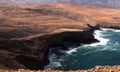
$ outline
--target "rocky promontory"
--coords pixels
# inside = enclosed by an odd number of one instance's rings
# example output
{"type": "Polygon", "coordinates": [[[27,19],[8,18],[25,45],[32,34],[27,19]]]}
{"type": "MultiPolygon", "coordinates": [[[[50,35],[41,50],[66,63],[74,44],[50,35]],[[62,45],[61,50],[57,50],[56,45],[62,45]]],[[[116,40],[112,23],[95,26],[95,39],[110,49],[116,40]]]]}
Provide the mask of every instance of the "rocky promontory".
{"type": "Polygon", "coordinates": [[[50,33],[46,35],[35,35],[27,37],[22,38],[18,38],[5,41],[0,41],[0,49],[1,49],[3,53],[1,53],[0,58],[1,56],[0,64],[3,66],[0,68],[16,69],[28,69],[37,70],[44,69],[44,66],[49,62],[47,58],[49,48],[53,46],[62,46],[63,42],[65,41],[81,43],[88,43],[97,42],[97,41],[94,37],[92,33],[93,32],[87,31],[82,31],[71,29],[66,30],[68,29],[61,29],[63,30],[56,31],[52,33],[50,33]],[[9,52],[7,54],[3,52],[7,52],[5,51],[9,52]]]}
{"type": "MultiPolygon", "coordinates": [[[[40,5],[26,6],[18,7],[1,4],[0,5],[0,67],[1,71],[12,70],[10,71],[16,70],[23,69],[22,71],[28,72],[26,70],[30,71],[31,70],[43,70],[45,65],[49,64],[48,57],[48,51],[50,47],[55,46],[62,46],[64,50],[65,49],[63,45],[64,40],[65,41],[80,43],[90,43],[98,41],[94,38],[93,33],[93,29],[88,29],[87,23],[90,23],[90,25],[95,26],[98,22],[101,27],[119,29],[120,27],[120,15],[119,17],[120,12],[119,10],[109,9],[105,9],[90,7],[80,6],[82,7],[77,6],[58,4],[59,5],[54,4],[50,5],[40,5]]],[[[105,70],[106,71],[104,68],[116,69],[120,68],[119,66],[115,66],[111,67],[109,66],[105,66],[103,67],[98,67],[88,70],[88,72],[92,72],[96,71],[101,72],[101,70],[105,70]]],[[[55,70],[50,70],[51,72],[55,70]]]]}

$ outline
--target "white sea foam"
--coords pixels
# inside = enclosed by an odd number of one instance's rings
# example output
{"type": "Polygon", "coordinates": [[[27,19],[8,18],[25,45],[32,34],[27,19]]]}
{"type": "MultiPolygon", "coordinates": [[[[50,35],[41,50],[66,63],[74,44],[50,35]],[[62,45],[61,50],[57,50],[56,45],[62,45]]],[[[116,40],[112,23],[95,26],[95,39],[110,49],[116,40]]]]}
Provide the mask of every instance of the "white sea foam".
{"type": "Polygon", "coordinates": [[[109,28],[102,28],[103,31],[112,30],[109,28]]]}
{"type": "Polygon", "coordinates": [[[112,51],[119,50],[115,48],[106,47],[100,50],[102,51],[107,50],[112,51]]]}
{"type": "MultiPolygon", "coordinates": [[[[95,43],[84,45],[82,46],[92,46],[105,45],[108,43],[109,39],[104,38],[101,36],[104,36],[100,33],[103,31],[111,30],[115,32],[120,32],[120,30],[111,29],[103,28],[102,28],[101,32],[100,30],[96,30],[94,33],[95,39],[99,40],[101,42],[95,43]]],[[[55,53],[50,53],[49,56],[49,61],[50,61],[49,65],[45,66],[44,70],[45,69],[46,70],[47,69],[51,69],[55,68],[60,67],[62,66],[60,62],[57,60],[56,55],[55,53]]],[[[67,54],[71,54],[78,51],[76,50],[81,47],[77,47],[79,48],[72,48],[68,51],[63,51],[66,52],[67,54]]],[[[114,50],[118,50],[114,48],[106,48],[108,47],[101,49],[97,49],[97,51],[112,50],[110,51],[114,50]]],[[[86,55],[92,52],[88,52],[82,55],[86,55]]]]}
{"type": "Polygon", "coordinates": [[[92,51],[88,51],[90,52],[87,52],[81,55],[86,55],[92,53],[92,51]]]}
{"type": "Polygon", "coordinates": [[[105,47],[98,49],[94,52],[103,51],[114,51],[119,50],[117,48],[109,47],[105,47]]]}
{"type": "Polygon", "coordinates": [[[53,69],[56,68],[61,67],[61,63],[57,60],[56,56],[57,55],[53,53],[49,55],[49,61],[50,61],[49,65],[45,66],[44,68],[45,70],[49,69],[53,69]]]}
{"type": "MultiPolygon", "coordinates": [[[[51,54],[49,54],[49,60],[50,62],[48,66],[47,64],[44,68],[45,70],[50,69],[61,68],[63,66],[61,64],[56,57],[56,54],[55,53],[51,53],[52,48],[50,51],[51,54]]],[[[72,49],[72,48],[68,51],[63,51],[66,52],[68,54],[72,54],[73,52],[77,52],[77,48],[72,49]]],[[[64,50],[59,50],[62,51],[64,50]]]]}
{"type": "Polygon", "coordinates": [[[100,37],[102,36],[101,32],[103,31],[97,30],[94,32],[95,34],[94,33],[95,39],[99,40],[100,42],[89,44],[83,46],[94,46],[103,45],[107,45],[107,44],[109,40],[109,39],[104,38],[100,37]]]}
{"type": "Polygon", "coordinates": [[[72,54],[73,52],[77,52],[77,48],[74,48],[68,51],[65,52],[68,54],[72,54]]]}
{"type": "Polygon", "coordinates": [[[114,32],[120,32],[120,30],[114,29],[107,28],[103,28],[101,29],[105,31],[110,30],[114,32]]]}

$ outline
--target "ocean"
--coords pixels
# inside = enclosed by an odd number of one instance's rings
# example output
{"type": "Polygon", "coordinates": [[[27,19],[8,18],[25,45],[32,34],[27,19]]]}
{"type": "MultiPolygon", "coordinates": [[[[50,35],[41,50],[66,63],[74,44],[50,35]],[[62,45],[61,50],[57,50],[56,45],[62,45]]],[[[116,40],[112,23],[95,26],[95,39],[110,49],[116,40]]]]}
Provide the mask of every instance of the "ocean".
{"type": "Polygon", "coordinates": [[[70,50],[66,51],[60,50],[58,46],[57,50],[58,48],[57,53],[59,49],[59,55],[55,53],[56,48],[51,48],[50,53],[49,51],[49,56],[50,64],[46,66],[45,65],[45,69],[57,69],[68,70],[89,69],[99,65],[102,66],[109,65],[111,66],[116,65],[120,65],[120,30],[111,29],[107,29],[103,28],[102,30],[96,30],[94,33],[95,38],[99,40],[100,42],[88,44],[83,44],[77,45],[79,44],[71,46],[70,45],[70,50]]]}

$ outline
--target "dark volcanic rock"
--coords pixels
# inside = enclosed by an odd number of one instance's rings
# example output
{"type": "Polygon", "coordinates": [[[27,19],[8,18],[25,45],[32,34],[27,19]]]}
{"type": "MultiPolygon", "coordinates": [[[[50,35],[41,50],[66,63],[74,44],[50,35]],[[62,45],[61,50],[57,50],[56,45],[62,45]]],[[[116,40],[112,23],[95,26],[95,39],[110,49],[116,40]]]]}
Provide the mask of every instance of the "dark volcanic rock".
{"type": "Polygon", "coordinates": [[[21,64],[25,66],[26,66],[26,68],[34,70],[38,70],[41,69],[41,65],[42,63],[41,62],[43,61],[39,60],[39,57],[32,56],[20,55],[18,56],[16,56],[15,60],[21,64]]]}
{"type": "MultiPolygon", "coordinates": [[[[63,41],[67,41],[79,43],[89,43],[98,41],[94,38],[94,37],[92,33],[88,31],[82,31],[84,32],[78,31],[65,31],[67,32],[63,31],[65,32],[52,33],[45,35],[37,35],[29,37],[22,38],[18,38],[13,40],[1,41],[0,44],[1,42],[0,46],[0,50],[2,49],[6,51],[10,52],[13,54],[8,54],[8,63],[9,62],[8,65],[12,63],[13,67],[6,66],[6,68],[14,69],[25,68],[35,70],[44,69],[44,67],[48,62],[48,58],[47,60],[48,56],[47,58],[49,48],[53,46],[59,46],[61,45],[65,51],[67,48],[67,47],[63,45],[63,41]],[[12,61],[13,62],[9,61],[9,60],[9,57],[12,61]]],[[[4,61],[3,65],[5,63],[4,61]]],[[[1,58],[1,54],[0,56],[1,58]]],[[[1,60],[0,62],[1,64],[1,60]]],[[[3,57],[4,59],[4,56],[3,57]]]]}

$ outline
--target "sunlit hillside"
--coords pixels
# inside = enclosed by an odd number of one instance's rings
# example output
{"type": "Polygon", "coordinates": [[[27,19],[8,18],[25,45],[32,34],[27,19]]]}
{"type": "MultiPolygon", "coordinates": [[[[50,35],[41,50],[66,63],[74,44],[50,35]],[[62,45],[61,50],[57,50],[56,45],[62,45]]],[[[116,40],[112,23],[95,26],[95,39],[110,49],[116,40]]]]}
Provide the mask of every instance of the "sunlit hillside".
{"type": "Polygon", "coordinates": [[[80,6],[76,6],[64,4],[60,4],[42,5],[33,5],[17,7],[9,5],[5,5],[1,4],[0,7],[0,21],[1,25],[0,32],[2,33],[1,35],[2,39],[4,37],[7,35],[8,36],[10,36],[5,38],[22,37],[28,35],[39,33],[45,33],[52,32],[54,30],[62,28],[71,28],[84,29],[88,26],[86,26],[87,23],[94,24],[99,23],[104,24],[109,23],[115,25],[120,23],[120,10],[110,9],[104,8],[106,9],[92,7],[80,6]],[[21,32],[18,34],[16,33],[21,32]],[[5,34],[5,36],[3,35],[5,34]]]}

